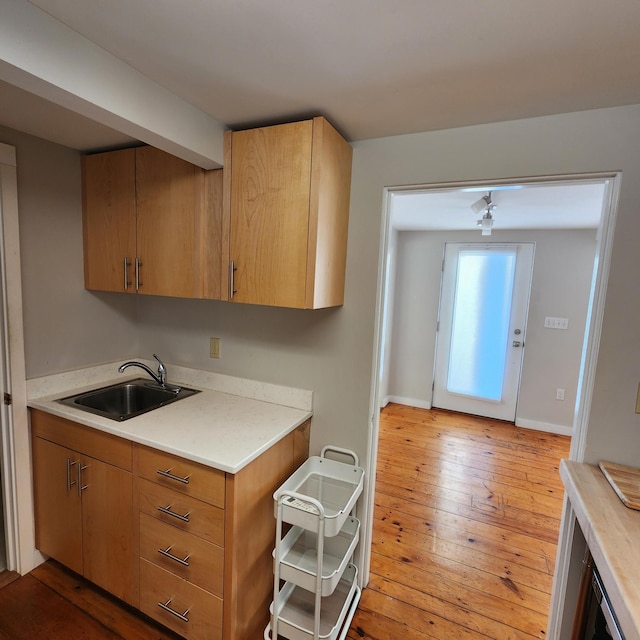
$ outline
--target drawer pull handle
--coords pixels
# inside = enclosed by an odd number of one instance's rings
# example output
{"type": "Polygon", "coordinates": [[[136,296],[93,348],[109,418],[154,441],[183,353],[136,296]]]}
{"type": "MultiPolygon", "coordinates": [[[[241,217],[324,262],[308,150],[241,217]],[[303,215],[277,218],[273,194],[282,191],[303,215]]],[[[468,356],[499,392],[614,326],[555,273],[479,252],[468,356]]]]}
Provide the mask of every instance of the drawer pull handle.
{"type": "Polygon", "coordinates": [[[158,549],[158,553],[159,553],[168,558],[186,567],[189,567],[189,563],[190,553],[183,559],[176,556],[171,553],[172,546],[170,546],[165,549],[158,549]]]}
{"type": "Polygon", "coordinates": [[[190,512],[188,512],[184,515],[179,514],[171,510],[171,504],[166,507],[158,507],[158,511],[170,516],[174,517],[184,522],[188,523],[190,520],[189,515],[190,517],[190,512]]]}
{"type": "Polygon", "coordinates": [[[157,474],[158,474],[168,479],[176,481],[188,485],[190,480],[190,476],[188,475],[184,477],[177,476],[170,473],[171,469],[170,468],[166,470],[157,470],[157,474]]]}
{"type": "Polygon", "coordinates": [[[189,612],[189,609],[185,610],[184,613],[180,613],[170,607],[172,600],[168,599],[166,603],[158,602],[158,606],[165,611],[173,615],[178,618],[184,622],[188,623],[190,619],[186,616],[189,612]]]}

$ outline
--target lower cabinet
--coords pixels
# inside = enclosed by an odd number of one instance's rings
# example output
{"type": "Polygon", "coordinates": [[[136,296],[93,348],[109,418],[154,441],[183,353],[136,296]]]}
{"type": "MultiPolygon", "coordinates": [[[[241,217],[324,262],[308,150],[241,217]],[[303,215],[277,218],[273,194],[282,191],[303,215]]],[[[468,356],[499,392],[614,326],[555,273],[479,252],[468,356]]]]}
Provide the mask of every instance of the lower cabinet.
{"type": "Polygon", "coordinates": [[[31,410],[36,516],[36,542],[39,549],[189,640],[257,640],[268,622],[273,586],[272,550],[275,542],[272,492],[308,458],[309,421],[282,439],[236,474],[230,474],[92,429],[38,410],[31,410]]]}
{"type": "Polygon", "coordinates": [[[138,596],[137,564],[134,555],[136,549],[133,510],[132,446],[129,442],[39,411],[32,411],[31,420],[33,441],[34,493],[36,528],[36,545],[43,552],[130,604],[137,604],[138,596]]]}

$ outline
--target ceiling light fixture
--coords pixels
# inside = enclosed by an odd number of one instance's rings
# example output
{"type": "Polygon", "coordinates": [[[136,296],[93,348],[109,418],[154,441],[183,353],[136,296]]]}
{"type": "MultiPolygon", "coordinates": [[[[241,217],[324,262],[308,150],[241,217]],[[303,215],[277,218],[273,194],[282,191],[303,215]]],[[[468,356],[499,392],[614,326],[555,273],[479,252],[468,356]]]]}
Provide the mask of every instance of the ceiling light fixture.
{"type": "Polygon", "coordinates": [[[481,227],[481,235],[486,236],[491,236],[494,221],[492,216],[492,212],[496,207],[491,198],[492,194],[490,190],[487,194],[472,204],[471,207],[472,211],[476,214],[485,211],[481,219],[477,221],[477,225],[481,227]]]}

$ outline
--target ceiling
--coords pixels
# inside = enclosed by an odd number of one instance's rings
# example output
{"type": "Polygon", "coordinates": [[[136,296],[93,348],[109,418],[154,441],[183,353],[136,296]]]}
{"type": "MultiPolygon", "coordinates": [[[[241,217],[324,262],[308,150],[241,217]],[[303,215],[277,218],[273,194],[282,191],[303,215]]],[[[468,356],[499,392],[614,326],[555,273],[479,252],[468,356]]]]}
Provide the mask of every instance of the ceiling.
{"type": "Polygon", "coordinates": [[[483,217],[484,209],[476,214],[471,207],[491,190],[491,201],[495,206],[492,212],[494,222],[492,231],[532,229],[595,229],[600,225],[608,180],[560,183],[494,185],[489,187],[481,187],[417,191],[413,190],[394,192],[391,196],[391,226],[399,230],[478,230],[477,221],[483,217]]]}
{"type": "MultiPolygon", "coordinates": [[[[640,2],[636,0],[507,0],[322,0],[181,0],[32,0],[32,4],[59,20],[188,103],[230,128],[283,121],[309,115],[326,115],[351,141],[583,110],[640,103],[640,2]]],[[[5,83],[0,83],[0,123],[81,150],[125,144],[132,138],[5,83]]]]}

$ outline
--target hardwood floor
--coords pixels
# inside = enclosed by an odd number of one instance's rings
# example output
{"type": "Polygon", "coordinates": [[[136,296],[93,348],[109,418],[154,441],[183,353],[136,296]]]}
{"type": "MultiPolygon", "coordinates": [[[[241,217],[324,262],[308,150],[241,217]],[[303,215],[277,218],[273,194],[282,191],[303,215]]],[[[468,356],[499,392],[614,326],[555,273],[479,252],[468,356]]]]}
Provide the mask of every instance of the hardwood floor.
{"type": "Polygon", "coordinates": [[[379,442],[370,584],[365,590],[347,636],[351,640],[484,640],[531,640],[545,637],[563,494],[558,468],[560,459],[568,456],[570,438],[517,428],[510,424],[437,410],[422,410],[391,404],[382,412],[379,442]]]}
{"type": "MultiPolygon", "coordinates": [[[[544,638],[549,604],[563,491],[558,474],[559,459],[568,456],[569,438],[516,428],[505,423],[435,410],[428,411],[390,404],[382,413],[377,476],[370,586],[366,588],[347,636],[350,640],[529,640],[544,638]]],[[[178,638],[51,560],[24,577],[8,576],[6,586],[0,589],[0,640],[83,638],[94,640],[174,640],[178,638]]]]}
{"type": "Polygon", "coordinates": [[[10,582],[0,590],[0,640],[65,640],[69,639],[100,640],[179,640],[179,636],[155,623],[57,563],[50,560],[29,573],[10,582]]]}

